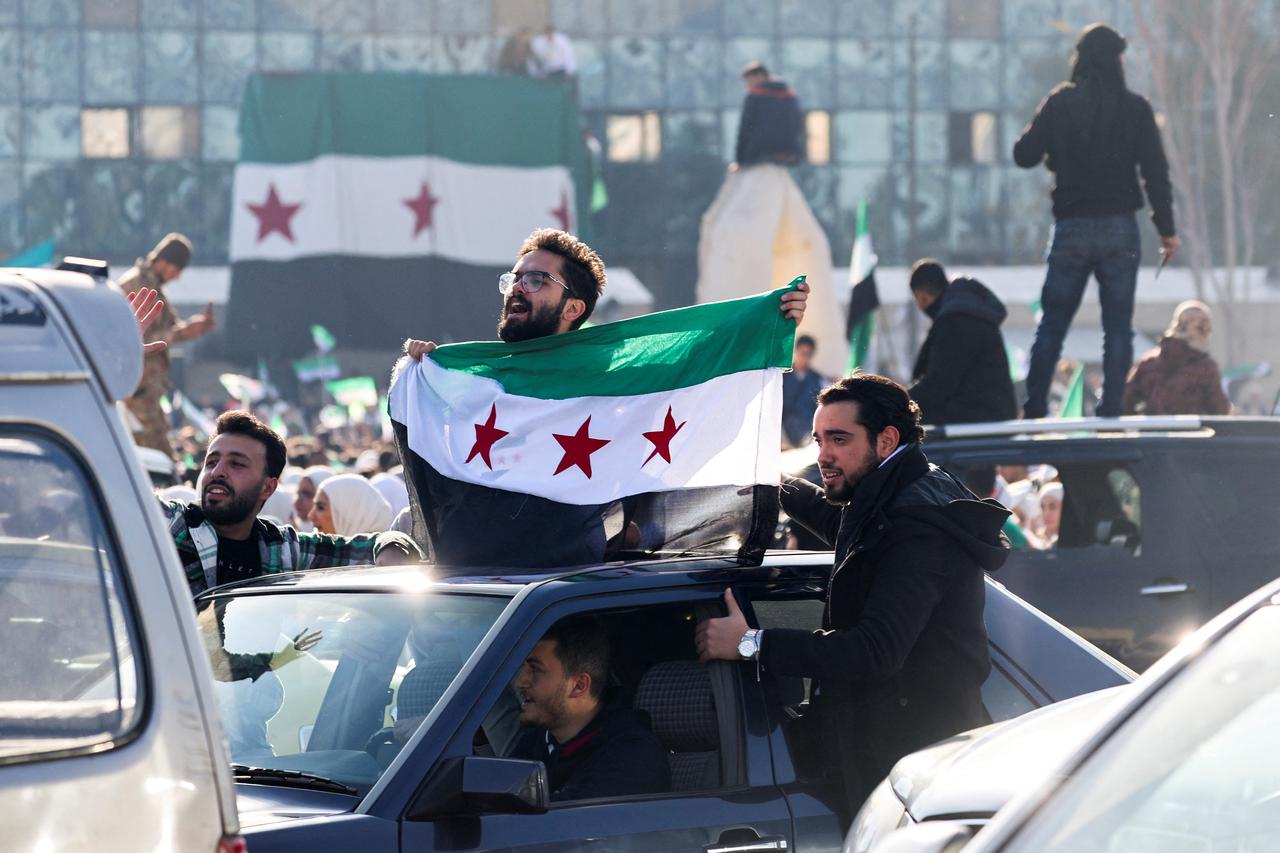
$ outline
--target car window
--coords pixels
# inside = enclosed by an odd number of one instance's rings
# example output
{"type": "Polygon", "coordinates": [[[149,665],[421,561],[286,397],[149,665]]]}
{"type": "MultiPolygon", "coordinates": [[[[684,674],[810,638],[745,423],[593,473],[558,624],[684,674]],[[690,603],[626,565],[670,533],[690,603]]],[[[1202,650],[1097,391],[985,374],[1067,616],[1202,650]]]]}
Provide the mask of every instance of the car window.
{"type": "Polygon", "coordinates": [[[142,686],[131,638],[131,615],[125,601],[121,569],[96,495],[78,462],[64,446],[37,433],[21,434],[8,430],[0,433],[0,650],[0,761],[21,761],[81,749],[100,749],[103,743],[123,742],[141,719],[142,686]]]}
{"type": "Polygon", "coordinates": [[[1280,831],[1280,765],[1274,760],[1280,749],[1280,661],[1273,651],[1280,645],[1280,605],[1258,610],[1216,643],[1127,720],[1082,767],[1078,769],[1019,836],[1016,849],[1042,851],[1229,850],[1247,853],[1274,849],[1280,831]]]}
{"type": "Polygon", "coordinates": [[[222,596],[201,600],[197,619],[214,674],[216,697],[234,764],[316,773],[362,790],[372,785],[426,718],[510,600],[506,597],[439,593],[292,593],[286,594],[222,596]]]}
{"type": "MultiPolygon", "coordinates": [[[[557,623],[548,637],[570,625],[570,634],[607,639],[609,670],[595,729],[584,730],[561,743],[549,738],[549,722],[557,718],[558,692],[537,669],[545,666],[538,656],[542,643],[521,651],[526,661],[473,737],[475,754],[547,761],[553,804],[660,794],[678,795],[735,787],[745,781],[742,726],[732,665],[703,665],[694,658],[694,628],[705,607],[681,603],[576,614],[557,623]],[[608,773],[584,785],[570,755],[589,741],[594,749],[611,737],[654,741],[655,749],[630,752],[639,763],[615,778],[608,773]],[[664,766],[658,771],[643,759],[655,755],[664,766]]],[[[585,647],[592,641],[576,640],[585,647]]]]}
{"type": "Polygon", "coordinates": [[[955,470],[957,474],[980,498],[993,497],[1014,512],[1005,530],[1015,548],[1030,552],[1102,546],[1135,556],[1140,555],[1142,540],[1141,491],[1136,477],[1125,464],[1116,462],[1054,462],[1024,463],[1012,464],[967,462],[955,470]]]}
{"type": "Polygon", "coordinates": [[[1280,506],[1280,480],[1272,476],[1259,476],[1259,472],[1271,472],[1280,461],[1274,454],[1249,453],[1234,456],[1224,453],[1188,454],[1179,458],[1179,465],[1187,477],[1192,492],[1197,495],[1199,510],[1203,515],[1202,528],[1216,533],[1229,541],[1233,549],[1246,548],[1254,552],[1273,553],[1280,544],[1280,525],[1260,524],[1258,508],[1280,506]]]}

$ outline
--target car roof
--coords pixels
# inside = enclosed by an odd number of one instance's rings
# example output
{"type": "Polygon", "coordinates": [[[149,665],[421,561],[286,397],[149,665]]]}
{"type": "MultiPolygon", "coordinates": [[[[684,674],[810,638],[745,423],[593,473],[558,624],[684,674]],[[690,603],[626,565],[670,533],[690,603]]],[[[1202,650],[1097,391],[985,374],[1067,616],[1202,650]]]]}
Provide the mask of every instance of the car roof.
{"type": "Polygon", "coordinates": [[[776,551],[768,553],[762,565],[746,567],[730,558],[704,555],[663,557],[541,571],[522,571],[499,567],[487,568],[439,566],[426,563],[397,566],[349,566],[265,575],[216,588],[205,595],[274,593],[288,589],[309,592],[415,592],[429,589],[511,595],[528,586],[559,581],[575,582],[588,577],[595,582],[619,581],[629,585],[643,585],[646,577],[665,584],[674,576],[682,576],[691,582],[701,581],[726,572],[737,578],[744,573],[771,572],[783,566],[799,570],[802,575],[824,576],[831,568],[831,552],[776,551]]]}
{"type": "Polygon", "coordinates": [[[964,439],[998,438],[1052,440],[1126,437],[1141,438],[1196,435],[1208,437],[1219,436],[1274,436],[1280,438],[1280,419],[1262,417],[1176,415],[1172,416],[1128,416],[1116,418],[1055,418],[946,425],[927,428],[927,446],[938,443],[964,439]]]}

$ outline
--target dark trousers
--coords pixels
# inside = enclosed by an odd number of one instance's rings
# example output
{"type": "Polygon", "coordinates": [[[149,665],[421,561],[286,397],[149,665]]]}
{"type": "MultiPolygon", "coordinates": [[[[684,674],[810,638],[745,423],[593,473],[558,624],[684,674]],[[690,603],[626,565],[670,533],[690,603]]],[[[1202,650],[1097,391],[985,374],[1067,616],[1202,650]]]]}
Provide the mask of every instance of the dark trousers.
{"type": "Polygon", "coordinates": [[[1134,214],[1104,216],[1067,218],[1055,222],[1051,236],[1046,277],[1041,296],[1042,317],[1035,333],[1026,385],[1027,397],[1023,413],[1028,419],[1048,416],[1048,393],[1067,332],[1078,309],[1090,275],[1097,277],[1103,329],[1103,395],[1095,414],[1108,418],[1122,415],[1124,386],[1133,360],[1132,323],[1137,275],[1140,257],[1140,238],[1134,214]]]}

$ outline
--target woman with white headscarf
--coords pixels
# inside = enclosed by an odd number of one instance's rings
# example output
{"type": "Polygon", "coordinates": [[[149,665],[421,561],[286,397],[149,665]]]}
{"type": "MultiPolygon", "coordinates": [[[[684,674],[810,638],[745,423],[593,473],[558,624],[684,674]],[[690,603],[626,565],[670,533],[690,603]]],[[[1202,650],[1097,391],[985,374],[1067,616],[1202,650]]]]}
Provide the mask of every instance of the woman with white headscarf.
{"type": "Polygon", "coordinates": [[[297,482],[293,510],[293,515],[296,528],[304,533],[314,530],[310,515],[318,487],[326,480],[336,475],[335,471],[327,466],[315,465],[304,470],[301,477],[297,482]]]}
{"type": "Polygon", "coordinates": [[[409,506],[409,499],[404,481],[398,476],[387,473],[377,473],[369,481],[388,502],[392,509],[394,518],[405,508],[409,506]]]}
{"type": "Polygon", "coordinates": [[[1188,414],[1223,415],[1230,413],[1231,404],[1223,389],[1220,369],[1208,352],[1212,321],[1211,311],[1206,304],[1197,300],[1188,300],[1177,306],[1170,326],[1156,348],[1144,356],[1130,373],[1125,387],[1124,406],[1125,414],[1164,415],[1188,414]]]}
{"type": "Polygon", "coordinates": [[[347,536],[385,532],[390,526],[394,518],[390,505],[366,479],[358,475],[338,475],[325,480],[318,490],[310,516],[317,532],[347,536]]]}

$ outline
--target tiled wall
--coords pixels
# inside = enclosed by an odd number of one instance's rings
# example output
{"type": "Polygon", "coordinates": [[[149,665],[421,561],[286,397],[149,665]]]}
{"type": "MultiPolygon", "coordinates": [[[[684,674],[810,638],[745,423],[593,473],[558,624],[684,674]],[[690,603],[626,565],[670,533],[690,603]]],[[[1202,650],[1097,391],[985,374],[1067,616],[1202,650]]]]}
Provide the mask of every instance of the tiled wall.
{"type": "MultiPolygon", "coordinates": [[[[660,119],[663,152],[656,162],[608,162],[611,205],[597,217],[597,240],[608,258],[629,263],[658,286],[661,304],[675,304],[691,293],[698,220],[717,188],[731,153],[742,91],[737,72],[747,60],[762,59],[796,89],[805,108],[830,112],[831,162],[796,169],[840,261],[847,260],[857,202],[871,200],[873,232],[885,262],[907,261],[909,57],[915,53],[917,240],[913,253],[984,262],[1035,262],[1049,222],[1045,173],[1018,171],[1008,159],[1011,143],[1048,85],[1065,75],[1071,40],[1084,23],[1100,18],[1132,31],[1129,0],[540,0],[516,0],[525,8],[546,9],[574,40],[580,67],[579,92],[584,113],[606,144],[610,115],[654,111],[660,119]],[[957,163],[948,136],[958,113],[991,114],[993,161],[957,163]]],[[[513,23],[513,0],[0,0],[0,256],[52,236],[63,250],[129,261],[170,228],[191,234],[201,263],[225,262],[231,174],[237,151],[236,110],[244,81],[252,71],[360,70],[487,71],[513,23]],[[127,108],[139,126],[145,107],[186,106],[198,114],[198,140],[177,159],[82,158],[81,108],[127,108]]],[[[1132,47],[1127,62],[1133,87],[1142,90],[1140,53],[1132,47]]]]}

